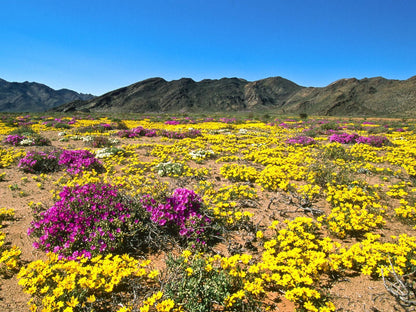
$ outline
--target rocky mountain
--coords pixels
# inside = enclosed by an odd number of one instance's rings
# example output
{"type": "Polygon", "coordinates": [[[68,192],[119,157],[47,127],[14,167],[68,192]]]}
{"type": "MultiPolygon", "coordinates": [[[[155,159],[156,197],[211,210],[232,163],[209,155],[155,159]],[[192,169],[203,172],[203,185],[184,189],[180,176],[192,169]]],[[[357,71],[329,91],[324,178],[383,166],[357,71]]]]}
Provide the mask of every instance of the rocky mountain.
{"type": "Polygon", "coordinates": [[[203,80],[199,82],[186,78],[171,81],[167,81],[161,78],[151,78],[105,94],[89,101],[78,101],[55,108],[54,111],[69,111],[76,110],[96,112],[176,112],[180,111],[199,112],[204,111],[211,112],[253,110],[266,108],[268,109],[284,105],[291,95],[302,89],[302,87],[286,79],[279,77],[274,77],[252,82],[237,78],[224,78],[217,80],[203,80]]]}
{"type": "Polygon", "coordinates": [[[144,113],[149,112],[219,112],[250,111],[284,113],[305,113],[310,115],[345,116],[379,116],[416,117],[416,76],[405,80],[391,80],[380,77],[357,79],[353,78],[338,80],[325,87],[304,87],[281,77],[272,77],[252,82],[237,78],[224,78],[217,80],[203,80],[199,82],[186,78],[171,81],[167,81],[161,78],[151,78],[107,93],[98,97],[87,100],[78,100],[53,108],[54,111],[67,112],[75,111],[96,112],[144,113]]]}
{"type": "Polygon", "coordinates": [[[43,84],[32,82],[25,82],[21,83],[15,82],[9,82],[0,78],[0,112],[42,112],[63,104],[77,100],[88,100],[93,98],[94,96],[87,94],[78,93],[74,91],[66,89],[55,90],[43,84]]]}
{"type": "Polygon", "coordinates": [[[318,115],[353,116],[394,116],[407,117],[416,115],[416,75],[406,80],[389,80],[381,77],[367,78],[359,80],[354,78],[338,80],[323,88],[305,88],[294,94],[286,104],[286,108],[288,112],[305,112],[318,115]]]}

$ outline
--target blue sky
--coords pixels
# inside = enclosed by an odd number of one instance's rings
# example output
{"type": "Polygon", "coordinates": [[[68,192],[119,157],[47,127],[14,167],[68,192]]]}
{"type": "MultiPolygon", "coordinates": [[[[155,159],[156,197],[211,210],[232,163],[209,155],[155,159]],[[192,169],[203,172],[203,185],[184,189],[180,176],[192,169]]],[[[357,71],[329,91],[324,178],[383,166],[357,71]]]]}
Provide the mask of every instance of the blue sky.
{"type": "Polygon", "coordinates": [[[338,79],[353,77],[359,78],[381,76],[391,79],[407,79],[416,74],[416,1],[412,0],[252,0],[82,0],[2,0],[0,4],[0,78],[10,81],[34,81],[46,84],[55,89],[66,88],[97,95],[152,77],[161,77],[167,80],[189,77],[195,80],[237,77],[252,81],[273,76],[281,76],[304,86],[324,86],[338,79]]]}

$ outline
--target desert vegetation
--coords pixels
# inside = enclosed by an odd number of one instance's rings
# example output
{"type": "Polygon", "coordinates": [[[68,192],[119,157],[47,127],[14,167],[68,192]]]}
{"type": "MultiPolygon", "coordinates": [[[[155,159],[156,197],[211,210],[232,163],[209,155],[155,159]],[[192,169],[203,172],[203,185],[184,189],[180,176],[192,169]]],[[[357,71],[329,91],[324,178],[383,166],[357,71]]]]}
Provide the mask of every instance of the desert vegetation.
{"type": "Polygon", "coordinates": [[[124,116],[120,118],[84,115],[57,118],[49,116],[2,114],[0,118],[0,286],[0,308],[6,311],[141,311],[410,311],[416,307],[416,122],[404,120],[327,119],[304,116],[291,118],[267,116],[267,120],[257,117],[245,118],[182,116],[124,116]]]}

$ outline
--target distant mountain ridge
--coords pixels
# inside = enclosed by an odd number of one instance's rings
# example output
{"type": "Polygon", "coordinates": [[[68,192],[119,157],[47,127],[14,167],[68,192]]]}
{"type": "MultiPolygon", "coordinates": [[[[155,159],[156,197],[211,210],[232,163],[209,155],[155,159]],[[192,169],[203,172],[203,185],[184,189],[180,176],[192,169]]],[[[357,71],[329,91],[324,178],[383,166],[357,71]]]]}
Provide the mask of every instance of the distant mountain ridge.
{"type": "Polygon", "coordinates": [[[66,89],[55,90],[43,84],[32,82],[25,82],[21,83],[17,82],[9,82],[0,78],[0,112],[41,112],[52,109],[54,107],[70,102],[78,100],[88,100],[93,98],[94,96],[90,94],[86,94],[78,93],[74,91],[66,89]]]}
{"type": "Polygon", "coordinates": [[[357,79],[341,79],[332,83],[325,87],[304,87],[282,77],[272,77],[251,82],[238,78],[224,78],[217,80],[208,79],[197,82],[189,78],[167,81],[161,78],[150,78],[116,90],[86,101],[77,101],[53,108],[54,111],[68,112],[73,111],[121,113],[172,112],[221,112],[244,111],[270,111],[282,113],[304,113],[318,115],[337,116],[415,116],[416,110],[416,76],[405,80],[391,80],[380,77],[357,79]]]}

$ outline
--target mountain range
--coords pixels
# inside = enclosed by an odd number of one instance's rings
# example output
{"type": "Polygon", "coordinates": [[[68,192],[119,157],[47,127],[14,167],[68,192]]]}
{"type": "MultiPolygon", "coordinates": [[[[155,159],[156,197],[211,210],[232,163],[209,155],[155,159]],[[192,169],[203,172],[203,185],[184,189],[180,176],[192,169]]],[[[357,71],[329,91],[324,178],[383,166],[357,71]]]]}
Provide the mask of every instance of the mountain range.
{"type": "Polygon", "coordinates": [[[66,89],[55,90],[43,84],[32,82],[25,82],[21,83],[15,82],[9,82],[0,78],[0,112],[42,112],[62,104],[78,100],[88,100],[94,97],[94,95],[78,93],[74,91],[66,89]]]}
{"type": "Polygon", "coordinates": [[[171,81],[167,81],[161,78],[151,78],[107,93],[98,97],[85,101],[77,101],[54,108],[55,111],[67,112],[72,111],[124,113],[169,112],[218,112],[251,111],[286,113],[303,113],[316,115],[337,116],[405,116],[415,115],[416,109],[416,76],[405,80],[391,80],[380,77],[357,79],[353,78],[338,80],[325,87],[304,87],[281,77],[273,77],[251,82],[237,78],[225,78],[217,80],[203,80],[199,82],[186,78],[171,81]]]}
{"type": "Polygon", "coordinates": [[[359,79],[353,78],[337,80],[325,87],[304,87],[282,77],[272,77],[250,82],[239,78],[224,78],[216,80],[207,79],[197,82],[189,78],[167,81],[162,78],[150,78],[96,97],[64,89],[56,91],[44,85],[33,83],[10,83],[0,80],[0,111],[40,111],[49,110],[57,112],[75,112],[73,111],[112,113],[138,113],[219,112],[250,111],[261,112],[290,113],[329,116],[383,116],[408,117],[416,115],[416,75],[406,80],[393,80],[380,77],[359,79]]]}

